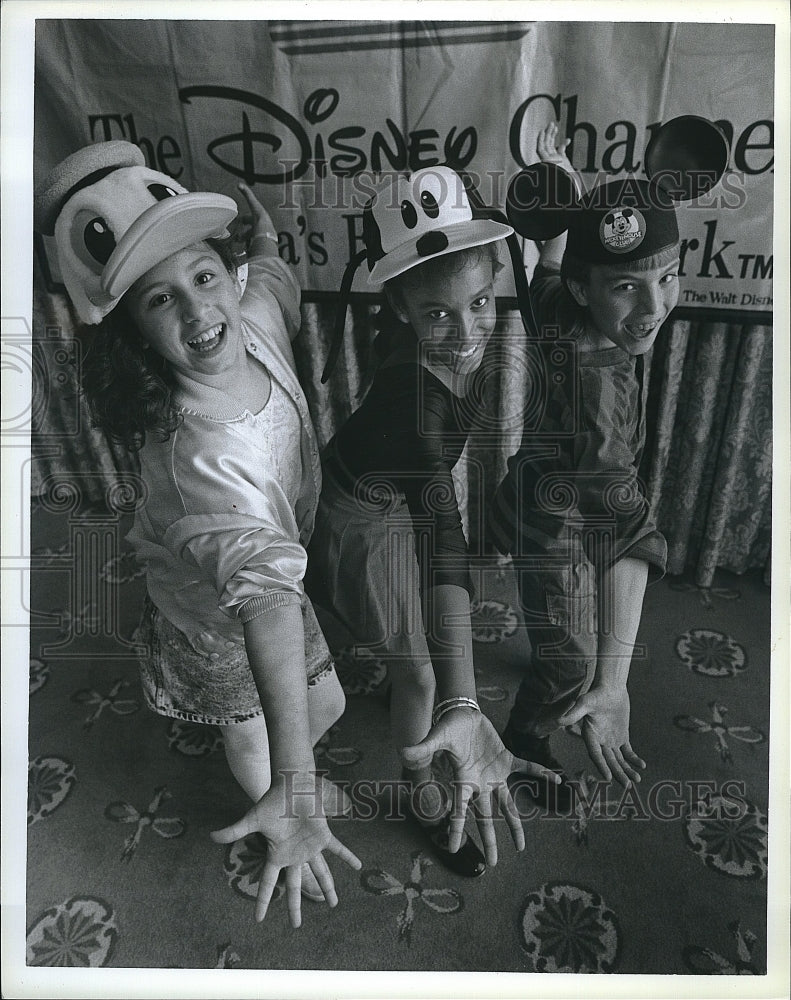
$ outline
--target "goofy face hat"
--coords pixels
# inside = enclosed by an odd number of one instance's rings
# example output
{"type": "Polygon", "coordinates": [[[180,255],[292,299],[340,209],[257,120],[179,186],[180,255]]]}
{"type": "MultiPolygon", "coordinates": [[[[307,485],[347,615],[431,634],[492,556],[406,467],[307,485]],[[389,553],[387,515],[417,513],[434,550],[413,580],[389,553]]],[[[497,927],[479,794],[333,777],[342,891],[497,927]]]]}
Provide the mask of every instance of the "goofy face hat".
{"type": "MultiPolygon", "coordinates": [[[[348,299],[356,270],[364,260],[368,263],[368,285],[379,285],[433,258],[504,239],[514,240],[514,230],[502,214],[483,206],[470,181],[446,166],[424,168],[412,174],[388,177],[365,206],[363,213],[363,249],[350,262],[343,277],[340,293],[341,297],[330,350],[322,378],[323,383],[327,381],[337,360],[342,341],[348,299]]],[[[517,280],[517,291],[523,318],[528,310],[526,282],[517,280]]],[[[518,245],[509,243],[512,258],[516,252],[523,273],[518,245]]]]}
{"type": "Polygon", "coordinates": [[[583,198],[579,198],[571,178],[562,168],[550,163],[537,163],[518,174],[510,184],[507,196],[507,215],[519,235],[539,241],[553,238],[568,230],[566,255],[587,263],[639,267],[639,262],[651,261],[653,265],[660,265],[677,253],[679,240],[675,203],[694,200],[712,189],[718,182],[727,167],[729,152],[727,139],[714,123],[696,116],[685,116],[669,121],[655,132],[645,152],[645,168],[648,180],[628,177],[607,182],[596,187],[583,198]]]}
{"type": "Polygon", "coordinates": [[[503,239],[513,232],[511,226],[483,218],[474,219],[467,192],[461,177],[447,166],[437,166],[418,171],[409,177],[401,176],[390,178],[365,207],[363,218],[363,230],[370,284],[380,284],[431,258],[503,239]]]}
{"type": "Polygon", "coordinates": [[[228,236],[227,226],[239,211],[233,198],[213,193],[190,193],[173,179],[146,166],[143,153],[136,145],[123,141],[111,141],[88,146],[71,155],[49,174],[35,198],[35,227],[41,234],[54,235],[60,269],[68,292],[81,320],[89,325],[99,323],[139,277],[172,254],[206,238],[228,236]]]}

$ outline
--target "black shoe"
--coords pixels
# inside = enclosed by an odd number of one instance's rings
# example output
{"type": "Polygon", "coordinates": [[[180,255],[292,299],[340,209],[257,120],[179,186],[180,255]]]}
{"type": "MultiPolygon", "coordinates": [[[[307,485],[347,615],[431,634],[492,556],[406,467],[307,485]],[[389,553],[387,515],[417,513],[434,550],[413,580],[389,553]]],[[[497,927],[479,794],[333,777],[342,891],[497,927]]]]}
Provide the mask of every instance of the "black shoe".
{"type": "Polygon", "coordinates": [[[573,807],[573,795],[562,766],[551,751],[549,737],[542,738],[517,732],[508,724],[502,736],[503,744],[514,756],[539,765],[560,774],[561,780],[559,785],[521,770],[513,773],[527,774],[527,780],[519,783],[541,808],[556,813],[569,814],[573,807]]]}
{"type": "Polygon", "coordinates": [[[431,848],[432,854],[446,867],[460,876],[471,878],[477,878],[484,874],[487,868],[484,856],[471,838],[465,834],[461,846],[457,852],[453,853],[448,850],[449,828],[449,817],[432,826],[424,825],[415,818],[415,822],[419,826],[431,848]]]}
{"type": "Polygon", "coordinates": [[[471,838],[464,833],[461,847],[454,853],[448,850],[450,816],[447,815],[437,823],[428,824],[420,820],[413,811],[407,794],[402,801],[405,806],[406,814],[423,835],[431,850],[432,855],[446,867],[460,876],[474,878],[482,876],[487,867],[483,854],[471,838]]]}

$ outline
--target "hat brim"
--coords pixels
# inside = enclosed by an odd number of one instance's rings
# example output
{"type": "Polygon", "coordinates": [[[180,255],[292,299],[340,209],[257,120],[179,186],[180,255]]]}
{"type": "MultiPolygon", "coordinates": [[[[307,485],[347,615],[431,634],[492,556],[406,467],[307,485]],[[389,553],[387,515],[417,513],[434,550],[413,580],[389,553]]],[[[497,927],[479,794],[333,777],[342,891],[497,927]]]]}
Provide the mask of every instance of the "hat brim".
{"type": "Polygon", "coordinates": [[[377,285],[387,281],[422,263],[440,256],[504,239],[514,232],[513,227],[485,219],[476,219],[447,227],[442,230],[448,241],[447,246],[438,252],[425,255],[418,254],[415,240],[410,240],[391,250],[375,264],[368,277],[368,284],[377,285]]]}
{"type": "Polygon", "coordinates": [[[227,235],[226,227],[239,213],[234,199],[221,194],[197,192],[178,195],[155,204],[140,215],[124,234],[107,262],[102,277],[102,286],[111,297],[116,299],[123,295],[139,277],[174,253],[204,239],[227,235]]]}

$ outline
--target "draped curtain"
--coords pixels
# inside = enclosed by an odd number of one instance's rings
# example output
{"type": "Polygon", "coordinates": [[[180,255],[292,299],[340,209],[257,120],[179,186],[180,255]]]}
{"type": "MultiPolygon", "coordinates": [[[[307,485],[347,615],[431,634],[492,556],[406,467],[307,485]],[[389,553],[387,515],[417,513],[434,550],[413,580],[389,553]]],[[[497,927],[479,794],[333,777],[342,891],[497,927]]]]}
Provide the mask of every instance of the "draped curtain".
{"type": "MultiPolygon", "coordinates": [[[[743,326],[670,319],[656,343],[650,365],[647,441],[641,473],[669,548],[669,573],[692,573],[697,586],[709,587],[718,566],[737,573],[764,567],[767,580],[771,541],[772,409],[772,328],[767,326],[743,326]]],[[[53,483],[77,475],[84,500],[101,504],[120,475],[136,472],[136,460],[91,427],[83,401],[79,398],[77,372],[87,336],[64,296],[46,294],[37,268],[34,283],[33,334],[35,349],[32,454],[32,490],[38,495],[53,483]]],[[[327,385],[320,385],[321,370],[328,351],[334,303],[303,303],[301,331],[294,345],[299,374],[310,402],[320,444],[325,444],[366,395],[374,368],[372,314],[376,307],[360,303],[349,308],[343,349],[334,376],[327,385]]],[[[474,551],[486,551],[485,516],[487,503],[505,472],[507,459],[519,444],[522,426],[507,415],[523,413],[530,389],[523,364],[509,363],[507,359],[486,386],[486,426],[474,431],[454,474],[467,536],[474,551]]],[[[510,331],[518,329],[515,314],[504,317],[510,331]]]]}

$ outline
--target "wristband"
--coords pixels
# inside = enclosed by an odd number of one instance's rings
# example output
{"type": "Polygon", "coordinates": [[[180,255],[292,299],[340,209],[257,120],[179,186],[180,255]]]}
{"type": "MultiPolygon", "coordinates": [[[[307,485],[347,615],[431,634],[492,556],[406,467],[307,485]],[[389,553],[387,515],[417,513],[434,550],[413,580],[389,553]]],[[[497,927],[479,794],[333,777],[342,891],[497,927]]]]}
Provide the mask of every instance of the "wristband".
{"type": "Polygon", "coordinates": [[[459,696],[444,700],[435,706],[432,716],[432,725],[436,725],[443,716],[448,712],[456,708],[468,708],[478,712],[481,711],[480,707],[474,699],[462,696],[459,696]]]}
{"type": "Polygon", "coordinates": [[[271,241],[277,245],[279,242],[277,233],[269,231],[266,232],[253,234],[249,241],[252,246],[252,244],[259,240],[267,240],[271,241]]]}

